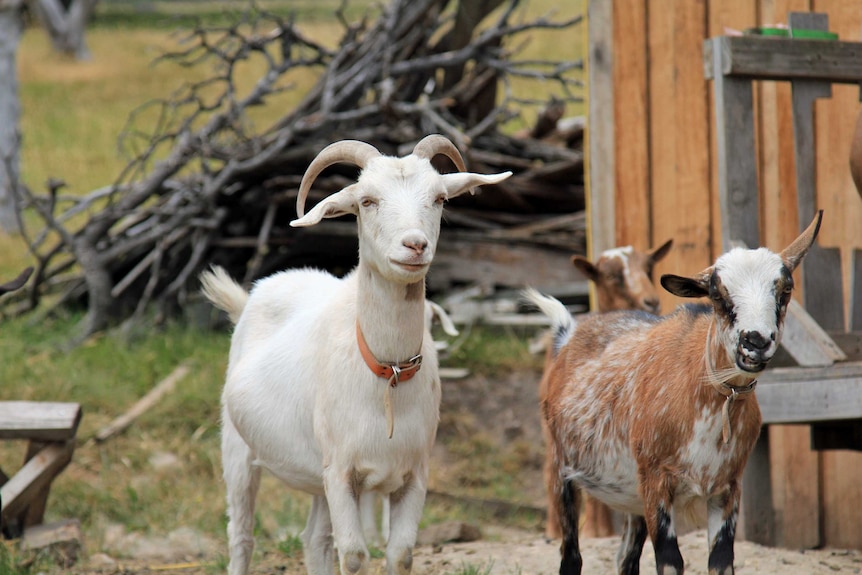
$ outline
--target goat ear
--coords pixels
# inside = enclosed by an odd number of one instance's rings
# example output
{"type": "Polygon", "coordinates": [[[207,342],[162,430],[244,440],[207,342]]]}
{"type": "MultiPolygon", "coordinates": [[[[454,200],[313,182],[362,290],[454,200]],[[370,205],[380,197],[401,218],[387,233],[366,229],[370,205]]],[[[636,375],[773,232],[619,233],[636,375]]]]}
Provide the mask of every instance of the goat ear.
{"type": "Polygon", "coordinates": [[[589,279],[595,282],[599,276],[599,272],[595,265],[585,257],[578,255],[573,255],[571,258],[571,263],[589,279]]]}
{"type": "Polygon", "coordinates": [[[355,194],[354,192],[356,184],[353,184],[332,195],[327,197],[318,203],[307,213],[302,217],[290,222],[291,227],[306,227],[314,225],[318,223],[325,218],[332,218],[350,214],[356,215],[358,213],[355,194]]]}
{"type": "Polygon", "coordinates": [[[697,298],[709,296],[709,278],[711,274],[711,268],[700,273],[694,278],[690,278],[669,274],[665,274],[661,276],[660,281],[661,285],[670,293],[679,297],[690,298],[697,298]]]}
{"type": "Polygon", "coordinates": [[[489,175],[487,175],[465,172],[445,174],[441,174],[449,199],[454,198],[466,192],[475,193],[474,187],[485,184],[496,184],[506,179],[512,175],[511,171],[489,175]]]}
{"type": "Polygon", "coordinates": [[[653,263],[660,261],[668,254],[671,248],[673,243],[673,239],[670,239],[660,246],[648,252],[647,251],[647,255],[653,263]]]}
{"type": "Polygon", "coordinates": [[[823,214],[823,210],[819,210],[812,221],[804,232],[780,253],[780,257],[784,263],[791,272],[795,269],[804,257],[818,235],[823,214]]]}

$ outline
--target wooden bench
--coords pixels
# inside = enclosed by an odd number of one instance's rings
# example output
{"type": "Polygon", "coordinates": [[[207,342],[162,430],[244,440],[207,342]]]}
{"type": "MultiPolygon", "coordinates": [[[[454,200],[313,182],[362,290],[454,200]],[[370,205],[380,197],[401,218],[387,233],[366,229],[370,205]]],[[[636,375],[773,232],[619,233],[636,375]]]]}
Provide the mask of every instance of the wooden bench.
{"type": "MultiPolygon", "coordinates": [[[[817,210],[815,187],[816,165],[814,138],[813,105],[816,98],[831,97],[832,83],[862,84],[862,43],[753,36],[719,37],[708,39],[704,45],[704,68],[707,79],[711,79],[715,103],[719,190],[723,242],[726,249],[738,243],[753,246],[761,245],[759,229],[760,217],[755,142],[752,80],[788,81],[791,85],[799,228],[807,227],[817,210]]],[[[853,249],[852,258],[856,271],[851,283],[850,329],[846,331],[840,250],[814,245],[803,263],[801,274],[803,305],[795,304],[789,310],[782,344],[799,367],[772,367],[760,377],[757,392],[765,426],[781,424],[810,424],[812,449],[862,449],[862,257],[862,250],[853,249]]],[[[744,538],[768,545],[816,546],[820,541],[790,542],[777,540],[776,533],[779,520],[773,506],[769,436],[764,430],[746,469],[739,529],[744,538]]],[[[791,13],[789,20],[790,28],[828,30],[828,19],[825,14],[791,13]]],[[[828,225],[829,214],[824,214],[824,225],[828,225]]]]}
{"type": "Polygon", "coordinates": [[[48,496],[52,482],[71,460],[75,445],[75,437],[81,417],[80,405],[75,403],[32,402],[28,401],[0,401],[0,440],[27,440],[28,444],[23,466],[11,477],[0,470],[0,511],[3,535],[12,538],[21,536],[25,528],[42,523],[48,496]]]}

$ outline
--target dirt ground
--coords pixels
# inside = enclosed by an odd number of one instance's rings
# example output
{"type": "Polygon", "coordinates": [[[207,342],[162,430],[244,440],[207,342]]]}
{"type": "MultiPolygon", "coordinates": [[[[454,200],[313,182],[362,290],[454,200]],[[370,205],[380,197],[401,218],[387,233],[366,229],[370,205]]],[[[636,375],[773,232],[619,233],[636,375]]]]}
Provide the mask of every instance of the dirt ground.
{"type": "MultiPolygon", "coordinates": [[[[492,379],[479,377],[444,382],[440,435],[434,457],[431,488],[445,489],[448,482],[457,481],[458,465],[472,464],[462,451],[453,450],[455,445],[470,445],[469,440],[481,437],[480,445],[497,447],[514,453],[504,454],[491,465],[505,465],[514,458],[521,504],[539,507],[544,505],[541,475],[541,436],[536,405],[537,373],[512,373],[503,378],[492,379]]],[[[414,555],[414,573],[418,575],[463,575],[472,574],[533,575],[557,573],[559,564],[558,542],[545,541],[538,524],[533,529],[505,527],[497,523],[479,524],[483,537],[476,542],[417,546],[414,555]]],[[[737,541],[735,566],[738,574],[812,575],[842,573],[862,573],[862,552],[854,550],[795,550],[768,548],[745,541],[737,541]]],[[[96,553],[72,569],[76,573],[126,574],[141,573],[182,573],[205,575],[223,571],[224,566],[216,557],[223,557],[227,550],[220,550],[214,554],[174,562],[142,558],[123,560],[96,553]]],[[[581,540],[585,574],[613,573],[619,537],[581,540]]],[[[705,530],[696,530],[680,537],[680,546],[689,575],[706,574],[708,553],[705,530]]],[[[254,558],[251,570],[253,574],[305,573],[301,558],[289,558],[273,551],[254,558]]],[[[642,573],[654,573],[654,557],[651,546],[647,543],[641,561],[642,573]]],[[[375,558],[369,571],[373,575],[386,573],[383,559],[375,558]]]]}

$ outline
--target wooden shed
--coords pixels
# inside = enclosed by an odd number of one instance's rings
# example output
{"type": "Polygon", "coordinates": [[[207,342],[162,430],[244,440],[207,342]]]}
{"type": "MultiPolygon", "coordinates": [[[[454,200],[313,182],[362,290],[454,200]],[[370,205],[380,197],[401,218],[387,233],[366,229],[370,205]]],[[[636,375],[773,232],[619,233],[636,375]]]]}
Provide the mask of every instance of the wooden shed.
{"type": "MultiPolygon", "coordinates": [[[[740,224],[721,220],[727,212],[728,176],[734,179],[741,150],[730,143],[738,117],[724,117],[716,106],[714,79],[709,79],[711,54],[704,54],[709,39],[728,35],[733,31],[786,23],[791,12],[821,13],[828,17],[828,29],[849,43],[862,41],[862,2],[835,0],[672,0],[662,3],[645,0],[589,0],[589,66],[588,218],[591,254],[614,245],[630,244],[643,249],[673,237],[674,249],[658,266],[657,273],[693,274],[710,265],[727,245],[727,226],[740,224]]],[[[768,445],[769,488],[756,493],[771,510],[769,534],[741,533],[743,537],[792,548],[829,547],[862,548],[862,452],[849,449],[813,450],[811,425],[771,425],[763,431],[768,445]]],[[[839,333],[851,359],[859,360],[860,304],[862,266],[862,199],[854,187],[847,164],[855,122],[860,110],[860,84],[836,82],[828,95],[814,90],[812,132],[814,165],[810,171],[815,205],[825,213],[818,245],[833,254],[840,273],[835,292],[820,299],[838,312],[838,325],[823,325],[826,331],[839,333]]],[[[751,203],[736,208],[742,219],[751,221],[759,233],[759,244],[779,250],[796,237],[809,215],[800,215],[797,199],[798,164],[794,139],[794,107],[790,81],[744,79],[752,85],[750,111],[753,128],[750,183],[741,182],[751,203]]],[[[681,301],[664,292],[663,309],[671,309],[681,301]]],[[[805,302],[804,288],[794,296],[805,302]]],[[[862,50],[855,60],[862,64],[862,50]]]]}

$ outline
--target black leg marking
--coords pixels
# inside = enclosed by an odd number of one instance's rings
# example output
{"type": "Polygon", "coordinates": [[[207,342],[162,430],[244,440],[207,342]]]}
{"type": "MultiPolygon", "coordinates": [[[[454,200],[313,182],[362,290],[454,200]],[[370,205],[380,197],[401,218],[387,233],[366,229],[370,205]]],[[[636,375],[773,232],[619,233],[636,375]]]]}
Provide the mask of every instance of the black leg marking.
{"type": "Polygon", "coordinates": [[[734,571],[733,565],[734,559],[735,515],[724,522],[716,536],[715,541],[709,555],[708,564],[708,571],[710,575],[733,575],[734,571]]]}
{"type": "Polygon", "coordinates": [[[559,513],[563,538],[561,548],[562,557],[559,571],[560,575],[580,575],[582,568],[582,558],[579,551],[578,532],[580,498],[577,486],[568,480],[562,480],[559,513]]]}
{"type": "Polygon", "coordinates": [[[656,559],[657,571],[659,575],[683,575],[684,563],[678,545],[677,537],[673,529],[672,519],[668,513],[662,506],[657,509],[657,532],[654,544],[656,559]]]}
{"type": "Polygon", "coordinates": [[[620,575],[639,575],[639,566],[643,547],[648,533],[645,519],[639,516],[627,515],[625,528],[618,556],[618,571],[620,575]]]}

